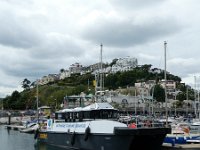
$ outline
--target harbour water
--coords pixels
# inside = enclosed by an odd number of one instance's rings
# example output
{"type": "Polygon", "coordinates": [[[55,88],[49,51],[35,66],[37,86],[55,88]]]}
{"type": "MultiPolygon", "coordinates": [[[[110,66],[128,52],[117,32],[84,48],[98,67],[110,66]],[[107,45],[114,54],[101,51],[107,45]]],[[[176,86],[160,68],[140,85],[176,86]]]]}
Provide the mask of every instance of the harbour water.
{"type": "MultiPolygon", "coordinates": [[[[6,129],[3,125],[0,125],[0,150],[67,150],[65,149],[64,149],[48,145],[42,144],[38,145],[35,139],[34,138],[34,134],[20,133],[19,131],[15,130],[10,130],[6,129]]],[[[176,150],[180,148],[177,148],[161,147],[163,148],[160,150],[176,150]]],[[[189,150],[195,150],[200,148],[184,148],[182,149],[189,150]]]]}
{"type": "Polygon", "coordinates": [[[33,134],[21,133],[19,131],[15,130],[8,130],[2,125],[0,125],[0,150],[63,150],[63,149],[43,144],[37,145],[33,134]]]}

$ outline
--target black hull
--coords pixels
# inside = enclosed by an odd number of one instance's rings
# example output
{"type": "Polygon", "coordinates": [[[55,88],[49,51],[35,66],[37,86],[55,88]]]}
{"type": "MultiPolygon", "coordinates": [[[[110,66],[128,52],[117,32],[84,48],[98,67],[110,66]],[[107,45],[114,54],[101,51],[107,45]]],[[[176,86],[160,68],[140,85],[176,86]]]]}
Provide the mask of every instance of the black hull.
{"type": "Polygon", "coordinates": [[[72,133],[66,133],[44,132],[39,132],[37,136],[38,142],[44,142],[48,144],[68,149],[87,150],[161,150],[161,147],[164,139],[166,135],[170,132],[170,128],[143,128],[137,129],[119,128],[115,128],[114,130],[114,134],[89,134],[88,136],[84,134],[72,133]]]}

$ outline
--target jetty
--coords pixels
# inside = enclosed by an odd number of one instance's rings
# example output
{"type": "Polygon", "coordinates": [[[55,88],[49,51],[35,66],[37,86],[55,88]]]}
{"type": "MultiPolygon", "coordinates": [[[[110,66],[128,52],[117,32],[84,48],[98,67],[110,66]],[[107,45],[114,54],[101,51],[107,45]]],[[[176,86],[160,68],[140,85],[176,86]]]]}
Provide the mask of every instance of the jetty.
{"type": "Polygon", "coordinates": [[[163,150],[181,150],[179,149],[186,150],[199,150],[200,148],[200,143],[196,144],[177,144],[173,146],[170,144],[163,144],[162,149],[163,150]]]}
{"type": "Polygon", "coordinates": [[[4,125],[5,128],[15,130],[20,130],[25,129],[25,127],[20,125],[4,125]]]}

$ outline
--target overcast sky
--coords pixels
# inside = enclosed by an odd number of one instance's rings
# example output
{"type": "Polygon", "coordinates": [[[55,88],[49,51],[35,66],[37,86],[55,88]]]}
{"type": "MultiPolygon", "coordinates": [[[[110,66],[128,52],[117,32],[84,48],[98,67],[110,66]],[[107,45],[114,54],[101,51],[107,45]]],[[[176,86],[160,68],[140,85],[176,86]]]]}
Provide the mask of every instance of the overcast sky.
{"type": "Polygon", "coordinates": [[[115,58],[123,58],[128,56],[137,58],[140,65],[145,64],[152,64],[154,67],[164,69],[164,41],[167,41],[167,71],[182,78],[182,81],[190,85],[194,85],[194,76],[200,78],[200,19],[200,0],[0,0],[0,72],[1,76],[0,81],[0,98],[10,94],[15,90],[20,90],[21,84],[24,78],[33,81],[51,73],[58,73],[61,68],[68,69],[71,64],[78,62],[85,66],[99,62],[100,50],[100,44],[103,43],[103,62],[110,62],[115,58]]]}

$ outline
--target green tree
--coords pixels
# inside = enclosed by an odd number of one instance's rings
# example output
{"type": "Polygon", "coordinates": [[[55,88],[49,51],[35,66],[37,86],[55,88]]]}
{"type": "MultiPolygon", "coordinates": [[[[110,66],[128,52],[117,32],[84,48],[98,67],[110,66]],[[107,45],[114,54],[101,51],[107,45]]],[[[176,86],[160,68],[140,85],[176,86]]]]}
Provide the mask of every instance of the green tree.
{"type": "Polygon", "coordinates": [[[31,83],[26,77],[22,82],[22,88],[24,88],[24,90],[29,90],[30,89],[30,85],[31,83]]]}
{"type": "Polygon", "coordinates": [[[63,73],[65,71],[62,67],[62,69],[60,69],[60,73],[63,73]]]}
{"type": "Polygon", "coordinates": [[[153,97],[153,98],[157,100],[159,102],[164,102],[165,100],[165,91],[163,87],[161,85],[157,84],[157,86],[156,84],[154,88],[153,92],[154,90],[153,97]]]}

